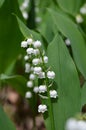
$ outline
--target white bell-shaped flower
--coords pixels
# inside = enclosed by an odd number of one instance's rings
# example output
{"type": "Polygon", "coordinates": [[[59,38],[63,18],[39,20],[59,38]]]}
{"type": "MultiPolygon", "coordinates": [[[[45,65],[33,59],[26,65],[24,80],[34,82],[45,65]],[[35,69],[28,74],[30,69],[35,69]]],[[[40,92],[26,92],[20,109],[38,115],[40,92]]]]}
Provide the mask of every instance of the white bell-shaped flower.
{"type": "Polygon", "coordinates": [[[27,46],[27,41],[22,41],[21,43],[21,47],[26,48],[27,46]]]}
{"type": "Polygon", "coordinates": [[[38,48],[41,47],[41,42],[37,40],[37,42],[36,40],[33,44],[34,48],[38,48]]]}
{"type": "Polygon", "coordinates": [[[38,112],[45,113],[43,112],[47,111],[47,106],[43,104],[40,104],[38,107],[38,112]]]}
{"type": "Polygon", "coordinates": [[[30,72],[30,65],[31,64],[27,63],[25,65],[25,72],[28,73],[30,72]]]}
{"type": "Polygon", "coordinates": [[[47,89],[46,85],[40,85],[39,88],[39,93],[44,93],[48,90],[47,89]]]}
{"type": "Polygon", "coordinates": [[[28,53],[26,54],[33,54],[33,50],[34,52],[33,48],[27,48],[26,52],[28,53]]]}
{"type": "Polygon", "coordinates": [[[50,97],[53,98],[57,98],[58,94],[57,96],[57,91],[55,90],[50,90],[50,97]]]}
{"type": "Polygon", "coordinates": [[[27,87],[32,88],[33,86],[33,82],[32,81],[28,81],[27,83],[27,87]]]}
{"type": "Polygon", "coordinates": [[[35,74],[30,74],[29,79],[31,80],[35,80],[35,74]]]}
{"type": "Polygon", "coordinates": [[[32,96],[32,94],[29,90],[27,93],[26,91],[25,97],[27,98],[31,98],[32,96]]]}
{"type": "Polygon", "coordinates": [[[54,71],[48,71],[47,73],[47,77],[50,79],[54,79],[55,78],[55,74],[54,71]]]}
{"type": "Polygon", "coordinates": [[[34,67],[34,73],[36,74],[40,74],[42,72],[42,68],[40,67],[34,67]]]}
{"type": "Polygon", "coordinates": [[[40,63],[40,59],[38,58],[34,58],[32,61],[33,65],[38,65],[40,63]]]}
{"type": "Polygon", "coordinates": [[[35,86],[33,90],[35,92],[33,93],[38,93],[39,91],[39,90],[38,86],[35,86]]]}
{"type": "Polygon", "coordinates": [[[46,56],[43,57],[44,63],[48,63],[48,57],[46,56]]]}

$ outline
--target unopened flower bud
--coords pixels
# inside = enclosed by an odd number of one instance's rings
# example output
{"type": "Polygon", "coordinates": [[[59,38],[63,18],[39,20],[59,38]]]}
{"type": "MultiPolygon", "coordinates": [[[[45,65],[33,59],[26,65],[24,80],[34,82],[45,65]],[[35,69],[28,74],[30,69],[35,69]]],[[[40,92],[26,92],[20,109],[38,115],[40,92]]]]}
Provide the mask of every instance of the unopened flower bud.
{"type": "Polygon", "coordinates": [[[35,79],[35,75],[34,74],[30,74],[29,78],[30,80],[34,80],[35,79]]]}
{"type": "Polygon", "coordinates": [[[48,63],[48,57],[46,56],[43,57],[44,63],[48,63]]]}
{"type": "Polygon", "coordinates": [[[35,86],[33,90],[35,92],[33,93],[38,93],[39,91],[39,90],[38,86],[35,86]]]}
{"type": "Polygon", "coordinates": [[[32,94],[29,90],[27,93],[26,91],[25,97],[27,98],[31,98],[32,96],[32,94]]]}
{"type": "Polygon", "coordinates": [[[27,63],[25,65],[25,72],[28,73],[30,72],[30,65],[31,64],[27,63]]]}
{"type": "Polygon", "coordinates": [[[29,56],[27,55],[26,56],[25,54],[24,59],[26,62],[29,58],[29,56]]]}
{"type": "Polygon", "coordinates": [[[66,45],[69,46],[71,44],[69,39],[67,38],[65,41],[66,45]]]}
{"type": "Polygon", "coordinates": [[[83,21],[83,19],[81,15],[79,14],[77,15],[76,16],[76,22],[78,23],[82,23],[83,21]]]}
{"type": "Polygon", "coordinates": [[[27,83],[27,87],[32,88],[33,86],[33,82],[32,81],[28,81],[27,83]]]}

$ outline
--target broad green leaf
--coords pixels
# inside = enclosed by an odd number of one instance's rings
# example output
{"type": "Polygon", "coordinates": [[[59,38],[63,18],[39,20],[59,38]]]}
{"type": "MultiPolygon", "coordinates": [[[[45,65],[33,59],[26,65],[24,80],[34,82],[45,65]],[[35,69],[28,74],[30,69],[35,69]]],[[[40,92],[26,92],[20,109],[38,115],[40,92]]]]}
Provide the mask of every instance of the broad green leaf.
{"type": "Polygon", "coordinates": [[[46,43],[44,43],[42,42],[43,40],[40,34],[35,31],[32,30],[27,27],[16,15],[17,20],[20,30],[25,38],[29,38],[30,37],[34,39],[35,40],[40,40],[43,44],[42,44],[45,50],[46,50],[47,46],[46,43]]]}
{"type": "Polygon", "coordinates": [[[0,104],[0,130],[16,130],[16,129],[11,121],[7,116],[3,110],[0,104]]]}
{"type": "Polygon", "coordinates": [[[6,0],[0,0],[0,9],[1,7],[5,1],[6,0]]]}
{"type": "Polygon", "coordinates": [[[26,26],[19,18],[19,17],[16,16],[17,20],[20,30],[24,36],[26,38],[33,37],[35,41],[36,40],[38,39],[39,41],[41,38],[40,34],[39,34],[36,32],[32,30],[31,30],[27,27],[26,26]]]}
{"type": "Polygon", "coordinates": [[[70,39],[72,49],[73,53],[74,59],[79,70],[83,75],[86,79],[86,45],[83,37],[81,33],[76,25],[77,24],[75,24],[67,17],[59,13],[52,10],[49,10],[49,11],[52,16],[54,23],[59,30],[62,34],[70,39]]]}
{"type": "Polygon", "coordinates": [[[12,76],[8,76],[3,74],[1,75],[0,76],[0,82],[8,83],[8,84],[12,86],[10,87],[13,87],[18,93],[19,91],[19,95],[20,93],[23,97],[24,96],[26,91],[27,91],[26,82],[28,81],[22,76],[18,75],[12,76]]]}
{"type": "Polygon", "coordinates": [[[86,103],[86,81],[81,89],[81,106],[85,105],[86,103]]]}
{"type": "Polygon", "coordinates": [[[56,35],[53,41],[49,44],[48,48],[49,66],[51,66],[55,73],[56,73],[56,77],[55,80],[58,86],[57,89],[58,95],[58,99],[54,100],[52,100],[53,102],[53,112],[54,116],[55,130],[64,130],[65,121],[70,117],[75,115],[76,113],[80,111],[80,87],[78,75],[76,69],[76,68],[65,45],[65,44],[59,35],[56,35]]]}
{"type": "Polygon", "coordinates": [[[82,2],[82,0],[57,0],[58,3],[61,8],[65,11],[72,14],[73,15],[77,13],[78,13],[80,6],[82,2]]]}
{"type": "Polygon", "coordinates": [[[24,1],[22,0],[18,0],[20,6],[24,1]]]}
{"type": "Polygon", "coordinates": [[[5,0],[5,1],[3,5],[0,9],[0,73],[5,73],[5,71],[9,66],[18,56],[21,51],[20,43],[22,39],[22,35],[18,27],[17,20],[16,22],[14,15],[13,17],[12,13],[16,13],[18,16],[22,18],[21,14],[19,10],[17,0],[5,0]]]}
{"type": "Polygon", "coordinates": [[[41,35],[45,36],[44,37],[47,41],[49,44],[51,42],[54,36],[53,30],[52,19],[50,18],[50,14],[47,12],[45,15],[44,19],[43,20],[43,21],[39,27],[38,25],[38,30],[41,34],[41,35]]]}

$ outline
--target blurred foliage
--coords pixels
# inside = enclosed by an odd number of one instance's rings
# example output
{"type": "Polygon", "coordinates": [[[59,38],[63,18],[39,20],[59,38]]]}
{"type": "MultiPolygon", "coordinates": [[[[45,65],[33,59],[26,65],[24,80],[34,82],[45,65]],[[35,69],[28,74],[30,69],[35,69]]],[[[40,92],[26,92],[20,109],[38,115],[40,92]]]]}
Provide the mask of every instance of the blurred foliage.
{"type": "MultiPolygon", "coordinates": [[[[55,86],[57,90],[59,95],[58,100],[52,101],[52,114],[50,111],[48,116],[44,114],[45,123],[47,130],[52,130],[52,122],[51,115],[53,115],[53,130],[64,130],[64,126],[66,121],[69,117],[73,116],[82,110],[82,106],[86,104],[86,81],[85,83],[86,77],[86,14],[81,14],[80,9],[84,5],[86,1],[84,0],[30,0],[28,5],[28,9],[26,11],[26,15],[28,15],[27,19],[23,19],[23,10],[20,8],[24,1],[25,0],[2,0],[0,3],[0,88],[5,84],[10,84],[14,89],[18,91],[18,93],[24,97],[26,90],[27,92],[26,83],[28,79],[28,76],[24,74],[24,63],[23,59],[25,51],[22,51],[20,43],[27,38],[31,37],[35,40],[40,40],[45,51],[49,58],[49,62],[48,66],[52,67],[56,74],[55,80],[56,84],[55,86]],[[82,19],[84,19],[82,23],[77,22],[76,18],[79,13],[82,19]],[[65,43],[65,39],[69,39],[71,44],[68,47],[65,43]],[[83,77],[84,85],[80,87],[81,80],[79,80],[81,76],[83,77]]],[[[0,105],[0,125],[2,130],[13,130],[15,129],[10,121],[5,114],[0,105]],[[3,125],[5,121],[5,126],[3,125]]],[[[34,99],[38,98],[34,95],[30,102],[35,115],[37,103],[34,99]]],[[[47,103],[47,100],[43,100],[41,101],[47,103]]]]}

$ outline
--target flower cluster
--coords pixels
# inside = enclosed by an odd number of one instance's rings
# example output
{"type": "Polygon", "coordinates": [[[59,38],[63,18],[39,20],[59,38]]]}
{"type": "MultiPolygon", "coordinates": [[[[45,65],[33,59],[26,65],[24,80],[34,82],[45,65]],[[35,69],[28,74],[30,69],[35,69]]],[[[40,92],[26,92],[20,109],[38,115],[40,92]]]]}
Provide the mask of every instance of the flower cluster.
{"type": "Polygon", "coordinates": [[[80,13],[85,15],[86,13],[86,2],[80,9],[80,13]]]}
{"type": "Polygon", "coordinates": [[[71,45],[70,39],[67,38],[65,41],[66,45],[69,46],[71,45]]]}
{"type": "Polygon", "coordinates": [[[68,118],[65,128],[65,130],[86,130],[86,121],[82,120],[78,120],[74,118],[70,118],[69,120],[68,118]]]}
{"type": "MultiPolygon", "coordinates": [[[[30,91],[26,92],[26,96],[24,97],[29,98],[33,97],[32,96],[32,91],[35,93],[37,93],[42,97],[46,97],[47,99],[50,98],[57,98],[58,95],[56,90],[54,90],[52,86],[53,86],[53,81],[55,77],[55,75],[54,71],[51,71],[50,68],[47,68],[46,65],[48,62],[48,58],[45,54],[44,50],[42,50],[42,44],[41,42],[37,40],[38,41],[34,41],[32,38],[28,38],[27,40],[21,42],[21,47],[25,48],[26,52],[26,56],[25,54],[24,59],[26,61],[25,66],[25,72],[29,75],[29,79],[27,83],[27,87],[32,90],[30,91]],[[34,82],[38,79],[42,80],[40,85],[36,84],[36,82],[34,82]]],[[[47,111],[47,105],[43,104],[40,104],[38,107],[38,112],[40,112],[45,113],[43,112],[47,111]]]]}
{"type": "Polygon", "coordinates": [[[80,9],[80,13],[76,15],[76,22],[78,23],[82,23],[84,21],[83,16],[84,15],[86,15],[86,2],[80,9]]]}
{"type": "Polygon", "coordinates": [[[23,17],[26,19],[28,19],[28,11],[27,11],[29,4],[30,1],[28,0],[23,0],[25,1],[21,4],[20,9],[22,12],[23,17]]]}
{"type": "Polygon", "coordinates": [[[76,22],[78,23],[82,23],[84,20],[82,16],[80,15],[82,14],[77,14],[76,17],[76,22]]]}

